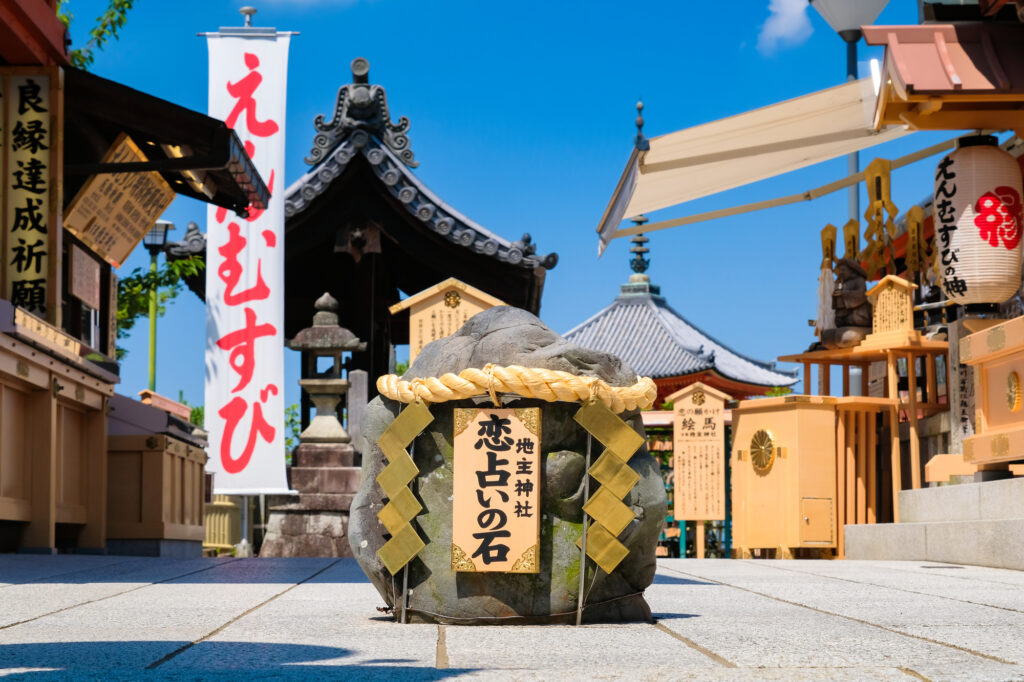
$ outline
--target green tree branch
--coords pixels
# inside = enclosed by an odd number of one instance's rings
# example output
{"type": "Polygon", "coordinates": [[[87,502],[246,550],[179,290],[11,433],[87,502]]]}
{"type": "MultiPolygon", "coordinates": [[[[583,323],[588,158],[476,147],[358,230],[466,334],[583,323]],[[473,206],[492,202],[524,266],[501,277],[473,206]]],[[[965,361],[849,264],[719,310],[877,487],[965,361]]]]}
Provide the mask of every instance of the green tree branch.
{"type": "MultiPolygon", "coordinates": [[[[125,25],[127,12],[132,9],[134,0],[110,0],[105,12],[96,19],[96,25],[89,32],[90,37],[84,47],[72,50],[69,54],[70,62],[74,67],[86,70],[94,63],[94,51],[101,50],[108,40],[119,38],[118,32],[125,25]]],[[[58,17],[67,28],[74,19],[74,15],[67,9],[70,4],[70,0],[59,0],[57,7],[58,17]]]]}
{"type": "MultiPolygon", "coordinates": [[[[154,289],[158,292],[157,299],[157,316],[162,317],[166,311],[166,304],[178,296],[183,287],[182,278],[199,274],[205,267],[204,261],[196,255],[191,257],[164,263],[155,273],[136,267],[130,275],[118,281],[117,333],[119,339],[126,336],[140,318],[148,317],[150,294],[154,289]]],[[[117,359],[121,360],[127,351],[118,345],[117,350],[117,359]]]]}

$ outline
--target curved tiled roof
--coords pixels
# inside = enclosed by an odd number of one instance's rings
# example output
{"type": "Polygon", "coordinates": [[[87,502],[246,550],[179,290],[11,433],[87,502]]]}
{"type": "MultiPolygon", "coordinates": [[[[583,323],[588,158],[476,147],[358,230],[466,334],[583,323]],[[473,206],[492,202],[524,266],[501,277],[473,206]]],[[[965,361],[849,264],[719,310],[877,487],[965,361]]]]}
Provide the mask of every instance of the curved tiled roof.
{"type": "Polygon", "coordinates": [[[353,82],[340,87],[332,120],[326,123],[321,115],[313,121],[317,132],[311,154],[306,160],[313,168],[288,187],[285,193],[285,216],[290,218],[303,212],[341,176],[356,155],[363,155],[379,180],[408,212],[436,234],[477,253],[511,265],[531,269],[541,266],[551,270],[558,262],[557,254],[537,255],[529,234],[524,234],[520,241],[509,241],[474,222],[447,204],[416,177],[411,169],[417,165],[407,134],[410,122],[404,116],[396,123],[391,122],[384,87],[368,82],[369,63],[358,57],[352,62],[353,82]]]}
{"type": "Polygon", "coordinates": [[[656,379],[680,376],[713,369],[730,380],[768,387],[793,385],[798,379],[798,371],[777,370],[774,363],[765,363],[751,359],[731,349],[696,327],[672,308],[658,292],[658,288],[647,283],[645,275],[639,281],[622,286],[622,292],[611,305],[563,335],[566,339],[581,346],[613,354],[629,364],[638,374],[656,379]]]}

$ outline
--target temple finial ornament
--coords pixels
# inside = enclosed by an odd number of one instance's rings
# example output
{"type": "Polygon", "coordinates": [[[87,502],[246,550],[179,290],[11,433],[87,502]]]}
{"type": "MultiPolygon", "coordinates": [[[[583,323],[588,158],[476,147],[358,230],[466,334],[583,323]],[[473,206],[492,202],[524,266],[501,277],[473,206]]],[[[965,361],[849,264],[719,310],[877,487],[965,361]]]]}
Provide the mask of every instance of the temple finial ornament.
{"type": "MultiPolygon", "coordinates": [[[[650,260],[643,256],[650,251],[645,245],[649,240],[643,233],[639,233],[630,240],[634,245],[629,251],[635,255],[630,262],[631,268],[636,274],[642,274],[646,272],[650,264],[650,260]]],[[[640,215],[630,220],[639,227],[647,222],[647,217],[640,215]]]]}
{"type": "Polygon", "coordinates": [[[635,145],[638,150],[643,151],[648,151],[650,148],[649,142],[643,133],[643,127],[645,122],[643,118],[642,113],[644,106],[642,99],[639,99],[636,104],[637,116],[635,122],[637,129],[637,134],[635,140],[635,145]]]}
{"type": "Polygon", "coordinates": [[[369,63],[365,58],[359,57],[350,63],[354,82],[342,86],[338,92],[334,115],[331,121],[325,122],[323,115],[318,115],[313,122],[317,132],[310,155],[304,160],[311,165],[315,165],[324,159],[343,140],[350,137],[357,146],[365,146],[367,134],[375,136],[406,165],[412,168],[417,166],[407,133],[410,123],[407,117],[400,117],[396,124],[391,121],[385,89],[381,86],[369,84],[369,63]]]}

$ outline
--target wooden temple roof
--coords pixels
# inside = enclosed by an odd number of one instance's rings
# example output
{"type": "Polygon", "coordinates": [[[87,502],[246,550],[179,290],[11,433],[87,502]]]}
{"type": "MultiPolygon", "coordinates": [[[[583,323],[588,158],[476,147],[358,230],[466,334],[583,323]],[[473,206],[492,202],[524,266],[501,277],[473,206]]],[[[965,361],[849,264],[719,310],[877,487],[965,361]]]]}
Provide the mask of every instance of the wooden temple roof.
{"type": "MultiPolygon", "coordinates": [[[[647,274],[643,274],[649,262],[642,256],[648,249],[641,247],[632,250],[639,255],[632,262],[635,273],[611,305],[564,334],[566,339],[581,346],[614,354],[640,375],[653,378],[659,385],[659,400],[664,398],[660,380],[691,375],[704,375],[703,381],[713,384],[715,375],[722,378],[729,384],[720,387],[734,397],[764,393],[767,388],[793,385],[798,379],[798,371],[779,370],[771,363],[757,361],[740,354],[694,325],[672,308],[660,294],[660,287],[650,284],[647,274]]],[[[674,390],[690,382],[681,382],[674,390]]]]}
{"type": "Polygon", "coordinates": [[[312,274],[327,268],[337,269],[337,254],[349,254],[357,268],[364,254],[379,254],[387,265],[390,284],[409,295],[453,276],[510,304],[538,314],[546,271],[557,265],[557,254],[539,255],[528,233],[516,241],[508,240],[468,218],[446,202],[418,178],[411,169],[417,166],[408,138],[409,120],[403,117],[392,123],[383,87],[368,82],[368,64],[361,58],[352,61],[353,83],[341,86],[331,121],[316,117],[313,149],[306,161],[313,167],[285,190],[286,240],[286,288],[289,302],[305,312],[304,300],[322,294],[322,284],[312,274]]]}

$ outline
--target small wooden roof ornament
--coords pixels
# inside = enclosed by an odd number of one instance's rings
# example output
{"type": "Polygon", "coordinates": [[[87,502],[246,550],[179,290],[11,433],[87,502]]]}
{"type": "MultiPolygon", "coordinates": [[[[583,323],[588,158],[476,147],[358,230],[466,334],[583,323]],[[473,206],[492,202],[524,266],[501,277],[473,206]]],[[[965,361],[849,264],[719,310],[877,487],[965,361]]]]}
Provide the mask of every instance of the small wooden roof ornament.
{"type": "Polygon", "coordinates": [[[711,396],[719,399],[725,402],[731,401],[733,399],[730,395],[698,381],[691,384],[667,396],[666,401],[674,403],[696,391],[701,391],[707,396],[711,396]]]}
{"type": "Polygon", "coordinates": [[[872,301],[872,333],[867,336],[862,345],[866,347],[891,347],[916,343],[920,341],[920,332],[914,329],[913,316],[913,292],[918,286],[898,276],[887,275],[868,291],[867,295],[872,301]]]}

